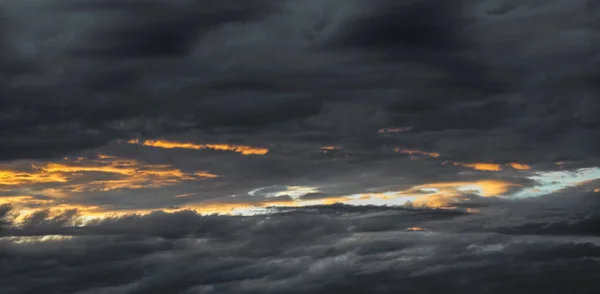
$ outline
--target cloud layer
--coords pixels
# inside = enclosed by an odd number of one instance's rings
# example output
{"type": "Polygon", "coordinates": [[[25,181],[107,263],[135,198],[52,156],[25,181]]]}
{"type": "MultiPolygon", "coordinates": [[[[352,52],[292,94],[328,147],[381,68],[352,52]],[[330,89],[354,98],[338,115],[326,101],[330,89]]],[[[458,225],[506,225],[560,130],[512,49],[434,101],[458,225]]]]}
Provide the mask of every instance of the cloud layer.
{"type": "Polygon", "coordinates": [[[600,182],[600,106],[598,81],[599,15],[594,1],[483,0],[254,0],[238,1],[208,0],[88,0],[78,1],[0,1],[0,284],[4,293],[565,293],[598,293],[598,211],[600,182]]]}
{"type": "Polygon", "coordinates": [[[5,237],[1,241],[2,282],[5,293],[34,293],[40,291],[47,293],[184,293],[395,293],[399,291],[463,293],[467,289],[473,293],[530,292],[560,293],[567,291],[574,293],[591,293],[599,289],[596,282],[599,265],[596,260],[600,255],[599,231],[591,227],[592,219],[580,219],[567,226],[558,224],[546,228],[523,224],[551,220],[547,213],[532,216],[545,210],[536,203],[524,203],[529,207],[526,216],[515,209],[511,220],[502,221],[493,211],[477,215],[445,210],[340,206],[309,207],[265,216],[244,217],[224,216],[203,216],[190,211],[171,213],[157,212],[144,216],[128,216],[95,221],[84,227],[75,227],[77,216],[68,212],[52,218],[42,212],[30,217],[18,228],[5,227],[5,237]],[[485,228],[472,225],[488,222],[485,228]]]}

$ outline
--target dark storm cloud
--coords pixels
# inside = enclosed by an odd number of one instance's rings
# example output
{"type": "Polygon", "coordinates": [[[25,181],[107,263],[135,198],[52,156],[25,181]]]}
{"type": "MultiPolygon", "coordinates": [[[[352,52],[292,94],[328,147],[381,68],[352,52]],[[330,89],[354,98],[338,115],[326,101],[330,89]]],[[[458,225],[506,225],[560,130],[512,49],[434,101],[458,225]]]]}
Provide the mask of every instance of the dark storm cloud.
{"type": "Polygon", "coordinates": [[[101,10],[107,10],[124,13],[123,20],[115,24],[110,24],[110,28],[101,30],[93,35],[94,40],[88,49],[79,49],[74,54],[97,58],[141,58],[174,57],[189,54],[198,38],[207,32],[221,25],[255,20],[269,13],[272,6],[268,1],[254,0],[241,3],[234,3],[219,1],[179,1],[169,3],[164,1],[90,1],[72,4],[72,8],[95,12],[101,10]]]}
{"type": "MultiPolygon", "coordinates": [[[[511,207],[510,210],[516,215],[522,215],[526,220],[524,224],[511,222],[503,223],[500,221],[489,228],[491,231],[514,235],[538,235],[545,236],[549,235],[560,236],[600,236],[600,214],[597,212],[600,207],[600,203],[597,192],[585,191],[580,187],[574,187],[565,189],[556,193],[537,199],[532,199],[519,204],[524,206],[524,210],[520,212],[511,207]]],[[[503,203],[506,205],[515,205],[511,203],[503,203]]],[[[497,209],[504,205],[500,205],[497,209]]]]}
{"type": "Polygon", "coordinates": [[[49,45],[47,50],[32,56],[27,50],[24,55],[37,67],[35,72],[18,76],[4,66],[2,91],[2,119],[0,123],[4,140],[2,158],[9,159],[28,157],[47,157],[103,145],[115,139],[126,139],[136,134],[156,135],[167,132],[175,132],[195,125],[203,129],[224,126],[241,127],[262,126],[301,118],[319,113],[321,102],[305,95],[287,94],[280,96],[265,96],[258,92],[228,97],[209,89],[210,80],[220,76],[213,70],[196,66],[201,59],[187,66],[190,51],[202,41],[202,35],[225,26],[234,24],[242,26],[259,21],[277,10],[277,3],[257,1],[247,2],[242,5],[222,2],[200,3],[186,1],[171,3],[161,1],[145,2],[119,2],[89,1],[83,3],[35,4],[29,10],[17,5],[8,5],[9,19],[14,21],[19,14],[28,13],[56,24],[57,31],[37,39],[32,39],[42,28],[32,23],[22,24],[17,20],[10,36],[1,35],[3,40],[12,37],[16,46],[29,49],[49,45]],[[84,13],[94,20],[92,24],[80,25],[74,24],[84,13]],[[195,85],[176,85],[186,79],[195,80],[195,85]],[[56,143],[43,140],[45,136],[56,139],[56,143]],[[123,127],[117,127],[124,121],[129,122],[123,127]],[[53,65],[54,60],[61,60],[60,64],[53,65]],[[61,26],[69,32],[60,31],[61,26]]]}
{"type": "Polygon", "coordinates": [[[501,228],[497,231],[507,234],[525,234],[548,235],[589,235],[596,236],[600,235],[600,215],[589,215],[580,220],[555,222],[553,223],[534,223],[512,228],[501,228]]]}
{"type": "Polygon", "coordinates": [[[371,148],[396,143],[428,148],[455,159],[543,162],[564,158],[581,160],[598,155],[597,116],[595,73],[597,35],[594,14],[585,9],[584,1],[536,3],[453,1],[377,1],[247,1],[243,4],[219,1],[143,1],[91,1],[22,6],[12,3],[5,14],[17,29],[9,30],[20,57],[38,71],[3,79],[1,121],[4,159],[52,156],[103,145],[115,139],[125,139],[141,134],[152,138],[191,129],[210,130],[223,137],[243,133],[248,138],[262,135],[263,141],[299,143],[314,139],[336,143],[360,142],[371,148]],[[374,136],[377,129],[386,127],[414,127],[408,132],[384,138],[374,136]],[[29,17],[43,19],[49,26],[17,21],[29,17]],[[69,145],[55,142],[69,139],[69,145]]]}
{"type": "Polygon", "coordinates": [[[410,58],[416,56],[424,56],[428,54],[440,52],[444,53],[464,47],[466,39],[461,30],[461,24],[464,20],[461,14],[461,1],[447,1],[440,3],[433,1],[385,1],[374,1],[370,3],[362,2],[364,10],[363,15],[350,19],[347,27],[343,28],[344,32],[340,33],[337,42],[334,46],[392,51],[400,58],[410,58]]]}
{"type": "MultiPolygon", "coordinates": [[[[582,7],[583,1],[571,4],[545,3],[529,8],[526,3],[513,4],[522,10],[507,10],[500,16],[491,16],[486,12],[494,9],[491,2],[477,4],[467,1],[447,1],[442,4],[431,1],[411,1],[399,2],[375,1],[361,17],[351,19],[335,45],[338,49],[359,50],[365,54],[365,62],[372,61],[374,56],[387,62],[388,69],[392,64],[415,62],[422,64],[419,82],[404,88],[405,95],[398,94],[388,109],[396,125],[414,126],[412,133],[418,133],[435,131],[441,153],[463,158],[470,156],[504,160],[529,158],[532,162],[556,159],[556,154],[563,154],[577,160],[597,153],[591,150],[597,146],[593,129],[597,121],[591,113],[596,113],[599,106],[588,98],[597,95],[597,87],[584,81],[596,76],[584,60],[596,64],[597,31],[589,22],[593,17],[582,7]],[[463,154],[446,147],[461,143],[460,150],[470,145],[484,154],[463,154]],[[504,137],[495,148],[483,132],[496,131],[495,137],[504,137]],[[549,19],[569,19],[569,25],[551,25],[549,19]],[[590,148],[571,143],[576,140],[585,141],[590,148]],[[532,154],[534,146],[549,151],[532,154]],[[519,25],[529,29],[518,32],[519,25]],[[560,46],[567,41],[571,46],[560,46]],[[557,146],[556,141],[566,142],[557,146]]],[[[423,138],[415,134],[415,140],[423,138]]]]}
{"type": "MultiPolygon", "coordinates": [[[[156,212],[146,216],[127,216],[94,222],[85,227],[69,227],[70,212],[47,219],[43,212],[27,220],[22,232],[40,229],[47,233],[70,234],[74,237],[42,241],[13,242],[17,237],[6,237],[1,240],[0,278],[5,293],[26,293],[40,291],[47,293],[289,293],[396,293],[400,291],[462,293],[467,289],[474,293],[504,292],[529,293],[537,291],[547,293],[592,293],[597,290],[598,264],[594,259],[600,257],[597,239],[564,239],[551,237],[522,238],[471,230],[459,234],[437,230],[419,232],[405,230],[417,226],[429,230],[433,221],[454,219],[455,225],[468,227],[470,216],[432,210],[332,207],[316,208],[320,211],[301,214],[294,212],[255,217],[203,216],[187,211],[171,214],[156,212]]],[[[18,230],[11,230],[12,236],[19,236],[18,230]]]]}

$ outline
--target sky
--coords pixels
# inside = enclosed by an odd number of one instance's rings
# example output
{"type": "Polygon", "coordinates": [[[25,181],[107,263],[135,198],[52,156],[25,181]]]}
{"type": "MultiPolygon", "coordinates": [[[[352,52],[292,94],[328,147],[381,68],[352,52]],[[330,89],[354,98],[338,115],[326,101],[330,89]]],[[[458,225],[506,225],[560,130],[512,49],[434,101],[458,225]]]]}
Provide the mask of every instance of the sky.
{"type": "Polygon", "coordinates": [[[0,0],[0,275],[1,293],[299,293],[598,293],[600,274],[600,95],[600,6],[594,0],[237,0],[0,0]]]}

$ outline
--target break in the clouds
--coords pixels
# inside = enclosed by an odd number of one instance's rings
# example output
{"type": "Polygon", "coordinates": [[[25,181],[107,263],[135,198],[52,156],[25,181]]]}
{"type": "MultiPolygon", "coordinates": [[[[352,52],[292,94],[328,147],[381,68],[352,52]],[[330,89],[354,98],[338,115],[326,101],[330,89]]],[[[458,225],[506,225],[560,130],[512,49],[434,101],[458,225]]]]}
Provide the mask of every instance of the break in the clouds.
{"type": "Polygon", "coordinates": [[[152,0],[0,1],[0,265],[2,293],[399,293],[504,293],[596,293],[600,183],[599,17],[597,1],[475,0],[252,0],[242,1],[152,0]]]}

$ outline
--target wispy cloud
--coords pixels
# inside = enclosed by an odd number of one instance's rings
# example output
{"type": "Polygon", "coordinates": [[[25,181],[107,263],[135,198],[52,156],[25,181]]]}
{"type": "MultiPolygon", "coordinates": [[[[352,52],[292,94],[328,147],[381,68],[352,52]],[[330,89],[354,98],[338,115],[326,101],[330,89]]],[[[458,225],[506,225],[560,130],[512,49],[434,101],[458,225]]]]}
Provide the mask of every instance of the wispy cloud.
{"type": "Polygon", "coordinates": [[[166,149],[184,149],[197,150],[208,149],[233,152],[240,153],[244,155],[263,155],[269,152],[269,148],[247,146],[245,145],[217,144],[198,144],[186,142],[180,142],[164,140],[145,140],[133,139],[128,141],[129,144],[137,144],[145,146],[166,149]]]}
{"type": "Polygon", "coordinates": [[[501,165],[500,164],[488,163],[460,163],[456,164],[459,165],[471,168],[476,170],[483,171],[501,171],[502,169],[501,165]]]}
{"type": "Polygon", "coordinates": [[[513,162],[514,163],[502,164],[481,162],[477,163],[472,163],[454,162],[453,165],[458,166],[462,166],[481,171],[502,171],[505,167],[509,167],[515,170],[524,171],[533,169],[530,165],[526,164],[513,162]]]}
{"type": "Polygon", "coordinates": [[[544,171],[536,172],[528,178],[536,182],[535,186],[522,190],[512,196],[516,198],[523,198],[538,197],[559,191],[567,188],[572,187],[600,179],[600,168],[594,167],[589,168],[584,168],[567,171],[544,171]]]}
{"type": "Polygon", "coordinates": [[[3,203],[10,203],[25,207],[32,206],[37,207],[44,204],[59,205],[43,199],[34,197],[26,194],[38,194],[67,199],[71,193],[98,192],[104,192],[118,190],[129,190],[155,188],[170,186],[186,181],[193,181],[218,177],[217,175],[204,171],[186,172],[167,164],[148,164],[132,159],[121,158],[105,155],[99,155],[94,158],[87,159],[83,158],[67,158],[57,162],[32,164],[26,169],[10,169],[6,166],[0,175],[0,186],[6,196],[0,199],[3,203]],[[27,192],[24,196],[17,197],[11,195],[21,195],[27,192]]]}
{"type": "Polygon", "coordinates": [[[512,163],[508,164],[514,169],[519,170],[531,170],[532,168],[531,166],[526,164],[520,163],[512,163]]]}
{"type": "Polygon", "coordinates": [[[379,129],[377,133],[380,134],[387,134],[394,133],[407,132],[412,130],[414,128],[412,127],[398,127],[396,128],[385,128],[379,129]]]}
{"type": "Polygon", "coordinates": [[[412,155],[426,156],[434,158],[439,158],[441,155],[439,153],[435,152],[429,152],[413,149],[409,149],[395,148],[395,152],[403,154],[412,155]]]}
{"type": "Polygon", "coordinates": [[[5,188],[14,186],[32,184],[45,183],[49,183],[58,182],[63,183],[69,181],[65,175],[57,173],[46,173],[37,169],[37,171],[30,172],[28,171],[22,171],[10,170],[4,169],[6,170],[0,170],[0,187],[4,186],[5,188]]]}

